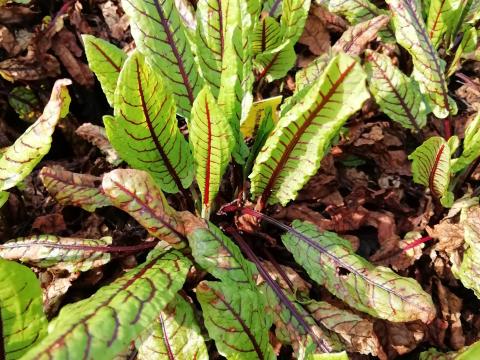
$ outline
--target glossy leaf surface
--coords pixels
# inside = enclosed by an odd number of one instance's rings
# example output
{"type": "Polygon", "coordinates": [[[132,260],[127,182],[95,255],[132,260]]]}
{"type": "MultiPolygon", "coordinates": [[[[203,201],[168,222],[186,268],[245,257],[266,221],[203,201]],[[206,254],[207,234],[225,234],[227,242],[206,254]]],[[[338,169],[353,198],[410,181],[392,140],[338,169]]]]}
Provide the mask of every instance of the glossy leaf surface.
{"type": "Polygon", "coordinates": [[[157,186],[152,177],[147,173],[142,171],[126,169],[118,169],[104,175],[102,183],[102,187],[107,197],[109,198],[113,205],[128,213],[140,223],[152,235],[176,247],[182,247],[182,225],[178,223],[174,217],[176,211],[171,208],[162,192],[157,186]]]}
{"type": "Polygon", "coordinates": [[[374,96],[377,103],[383,112],[388,115],[391,119],[399,123],[406,128],[418,131],[426,125],[427,117],[427,110],[416,81],[408,77],[397,68],[392,62],[388,56],[372,51],[368,51],[366,55],[367,63],[366,68],[368,76],[368,81],[370,90],[374,96]]]}
{"type": "Polygon", "coordinates": [[[100,185],[102,180],[100,177],[84,174],[75,173],[68,171],[57,165],[49,167],[43,167],[40,172],[39,176],[43,184],[54,199],[61,204],[66,205],[72,205],[79,206],[88,211],[93,211],[97,208],[111,205],[110,200],[105,195],[100,185]]]}
{"type": "Polygon", "coordinates": [[[52,135],[59,120],[67,114],[70,101],[70,97],[68,93],[67,86],[71,84],[71,80],[63,79],[55,82],[50,99],[38,120],[33,124],[17,139],[13,145],[9,147],[0,159],[0,191],[9,189],[13,187],[28,176],[33,169],[48,152],[50,150],[52,139],[52,135]]]}
{"type": "Polygon", "coordinates": [[[26,352],[46,335],[47,329],[47,320],[43,312],[42,296],[40,284],[33,272],[28,268],[12,261],[0,259],[0,289],[1,323],[2,356],[7,360],[14,359],[20,359],[26,352]]]}
{"type": "Polygon", "coordinates": [[[344,54],[340,54],[331,60],[324,73],[307,91],[299,102],[291,107],[280,119],[258,156],[250,178],[252,183],[251,191],[254,196],[260,195],[262,204],[268,204],[280,203],[284,205],[296,197],[297,193],[308,180],[312,176],[316,173],[332,139],[338,132],[350,115],[357,111],[369,96],[365,84],[366,76],[356,60],[344,54]]]}
{"type": "Polygon", "coordinates": [[[114,102],[114,94],[116,87],[118,78],[123,65],[127,57],[126,53],[112,44],[100,38],[84,34],[82,36],[89,67],[95,74],[109,103],[113,108],[114,102]]]}
{"type": "Polygon", "coordinates": [[[48,335],[24,357],[25,360],[32,359],[66,359],[81,353],[84,359],[113,358],[127,348],[132,340],[151,324],[159,313],[174,297],[176,293],[182,286],[191,263],[176,251],[164,253],[160,251],[152,251],[145,263],[131,270],[111,284],[102,288],[89,298],[63,307],[58,316],[49,326],[50,330],[48,335]]]}
{"type": "Polygon", "coordinates": [[[201,81],[187,37],[186,29],[173,0],[123,0],[122,4],[126,14],[130,17],[131,32],[137,46],[154,68],[156,73],[160,73],[166,80],[174,96],[179,114],[188,118],[195,98],[201,87],[201,81]]]}
{"type": "Polygon", "coordinates": [[[419,320],[428,323],[434,319],[436,311],[431,298],[414,279],[399,276],[387,267],[375,266],[353,252],[350,242],[331,232],[326,231],[322,233],[312,224],[296,220],[292,223],[295,233],[289,232],[282,236],[283,243],[293,255],[295,259],[307,272],[311,278],[319,284],[326,287],[330,292],[355,309],[365,312],[373,316],[396,322],[419,320]]]}
{"type": "Polygon", "coordinates": [[[144,360],[159,359],[163,358],[168,359],[188,359],[209,360],[208,352],[191,304],[177,294],[172,302],[169,303],[160,313],[154,323],[137,342],[141,344],[138,348],[138,360],[144,360]]]}
{"type": "Polygon", "coordinates": [[[268,330],[271,325],[271,318],[264,312],[264,301],[260,293],[254,291],[249,288],[235,284],[219,282],[201,282],[196,289],[197,298],[202,307],[206,327],[210,336],[214,339],[220,354],[229,359],[276,359],[269,341],[268,330]]]}
{"type": "Polygon", "coordinates": [[[192,110],[192,115],[189,128],[189,139],[192,146],[196,169],[196,177],[202,196],[202,216],[208,218],[210,213],[211,207],[219,190],[221,181],[230,161],[232,152],[235,145],[235,140],[228,120],[219,108],[215,99],[208,87],[204,87],[195,100],[192,110]]]}
{"type": "Polygon", "coordinates": [[[81,271],[86,271],[93,268],[101,266],[109,262],[111,257],[109,253],[102,250],[112,243],[112,237],[105,237],[97,240],[93,239],[70,238],[51,235],[38,235],[29,237],[19,238],[12,240],[0,245],[0,257],[10,260],[17,260],[37,267],[44,268],[66,270],[70,272],[81,271]],[[95,248],[101,249],[97,252],[95,248]]]}
{"type": "Polygon", "coordinates": [[[193,163],[188,144],[178,129],[174,99],[158,73],[145,63],[143,56],[136,51],[127,60],[121,72],[115,94],[115,119],[108,117],[104,118],[107,135],[114,148],[130,166],[142,170],[148,171],[164,191],[172,193],[178,192],[182,188],[188,188],[193,180],[193,163]]]}

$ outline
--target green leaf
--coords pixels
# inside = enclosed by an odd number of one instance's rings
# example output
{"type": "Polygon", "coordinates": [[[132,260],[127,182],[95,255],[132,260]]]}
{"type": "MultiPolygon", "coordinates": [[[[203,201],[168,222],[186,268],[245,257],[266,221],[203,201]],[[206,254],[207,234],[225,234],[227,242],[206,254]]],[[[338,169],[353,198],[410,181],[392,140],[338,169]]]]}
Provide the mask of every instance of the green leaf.
{"type": "Polygon", "coordinates": [[[0,192],[0,208],[8,201],[10,193],[9,192],[1,191],[0,192]]]}
{"type": "Polygon", "coordinates": [[[98,147],[101,152],[106,156],[106,160],[111,164],[115,166],[119,165],[122,161],[121,157],[117,152],[112,146],[108,140],[106,133],[105,128],[89,123],[85,123],[76,129],[75,133],[87,141],[98,147]]]}
{"type": "Polygon", "coordinates": [[[38,98],[35,93],[31,88],[23,86],[19,86],[14,88],[10,93],[8,97],[8,102],[23,121],[32,122],[42,114],[38,109],[40,104],[38,98]]]}
{"type": "Polygon", "coordinates": [[[467,22],[473,25],[480,19],[480,0],[473,0],[467,13],[465,18],[466,22],[467,22]]]}
{"type": "Polygon", "coordinates": [[[292,253],[295,259],[307,272],[314,281],[327,288],[330,292],[355,309],[365,312],[373,316],[395,322],[402,322],[418,320],[428,323],[434,319],[436,311],[431,298],[414,279],[402,277],[393,272],[390,268],[375,266],[354,253],[350,242],[331,232],[319,232],[315,225],[295,220],[292,224],[294,230],[283,235],[282,240],[287,249],[292,253]]]}
{"type": "Polygon", "coordinates": [[[131,270],[111,284],[102,288],[89,298],[63,307],[57,318],[52,321],[49,326],[49,334],[22,359],[69,359],[74,354],[81,354],[84,359],[96,359],[101,358],[112,359],[126,349],[133,340],[152,323],[161,310],[173,299],[177,291],[182,287],[191,264],[188,260],[175,250],[165,253],[153,250],[145,263],[131,270]]]}
{"type": "Polygon", "coordinates": [[[104,175],[102,183],[102,187],[106,196],[108,196],[113,205],[128,213],[144,227],[152,235],[160,239],[165,241],[175,247],[183,247],[183,226],[175,218],[176,211],[171,208],[162,192],[156,185],[151,176],[147,173],[142,171],[126,169],[116,169],[104,175]]]}
{"type": "Polygon", "coordinates": [[[266,12],[271,17],[277,18],[281,15],[282,11],[282,0],[265,0],[264,2],[263,0],[263,5],[262,12],[266,12]]]}
{"type": "Polygon", "coordinates": [[[188,118],[195,98],[202,86],[201,81],[190,45],[188,41],[185,27],[173,0],[155,0],[151,1],[143,0],[121,0],[124,11],[129,16],[132,35],[138,48],[155,70],[154,74],[161,74],[168,83],[175,100],[178,113],[184,117],[188,118]]]}
{"type": "MultiPolygon", "coordinates": [[[[306,67],[298,71],[295,76],[295,82],[296,88],[295,94],[297,94],[303,89],[314,83],[322,74],[331,59],[331,54],[325,53],[318,57],[313,61],[306,67]]],[[[304,97],[303,93],[300,97],[304,97]]],[[[292,99],[293,97],[286,99],[292,99]]]]}
{"type": "Polygon", "coordinates": [[[196,169],[196,177],[202,196],[202,216],[208,220],[212,205],[219,190],[221,181],[230,161],[232,152],[235,145],[234,137],[228,120],[218,107],[217,103],[208,86],[205,86],[198,95],[192,108],[192,114],[189,126],[189,139],[192,146],[196,169]]]}
{"type": "Polygon", "coordinates": [[[460,62],[463,55],[467,54],[474,51],[477,47],[478,41],[478,34],[476,28],[472,26],[467,26],[463,34],[462,40],[455,53],[454,59],[451,61],[450,66],[447,73],[447,77],[451,76],[457,71],[460,66],[460,62]]]}
{"type": "Polygon", "coordinates": [[[476,116],[468,125],[465,131],[465,136],[463,144],[463,151],[460,157],[451,161],[452,166],[451,169],[452,173],[458,172],[464,169],[480,156],[480,111],[476,116]]]}
{"type": "MultiPolygon", "coordinates": [[[[355,25],[372,19],[381,15],[390,15],[387,11],[380,9],[368,0],[329,0],[328,5],[329,11],[344,16],[350,24],[355,25]]],[[[389,28],[380,33],[383,40],[389,42],[395,41],[395,37],[393,31],[389,28]]]]}
{"type": "Polygon", "coordinates": [[[349,360],[349,358],[346,352],[344,350],[343,352],[335,353],[315,354],[309,359],[311,360],[349,360]]]}
{"type": "Polygon", "coordinates": [[[412,57],[414,66],[413,76],[419,82],[420,87],[435,115],[440,118],[444,118],[452,114],[456,113],[456,104],[449,98],[447,86],[444,73],[444,63],[439,57],[428,35],[425,24],[417,7],[416,0],[387,0],[391,10],[395,27],[395,33],[398,43],[408,51],[412,57]]]}
{"type": "Polygon", "coordinates": [[[43,312],[42,296],[40,284],[34,274],[29,268],[11,261],[0,259],[0,290],[1,324],[2,355],[8,360],[21,358],[26,352],[46,335],[47,329],[47,320],[43,312]]]}
{"type": "Polygon", "coordinates": [[[259,54],[255,57],[254,62],[255,69],[258,73],[257,78],[257,82],[264,78],[269,82],[284,77],[293,66],[296,60],[296,53],[293,46],[290,42],[286,42],[276,49],[266,51],[259,54]]]}
{"type": "Polygon", "coordinates": [[[251,191],[253,196],[261,195],[260,202],[264,205],[278,203],[284,205],[296,197],[297,193],[303,186],[318,170],[321,160],[326,153],[332,140],[349,117],[358,110],[369,95],[365,85],[366,76],[356,60],[344,54],[339,54],[332,59],[322,75],[305,93],[301,101],[291,106],[287,113],[283,114],[258,156],[250,176],[251,182],[251,191]]]}
{"type": "Polygon", "coordinates": [[[414,182],[429,187],[432,194],[435,198],[447,200],[450,197],[449,188],[451,169],[450,161],[451,155],[450,149],[446,142],[443,138],[436,136],[427,140],[414,151],[409,157],[412,162],[412,172],[414,182]]]}
{"type": "Polygon", "coordinates": [[[56,81],[52,91],[51,97],[42,114],[35,123],[30,126],[7,150],[0,159],[0,191],[10,189],[27,177],[33,169],[50,149],[52,140],[52,135],[58,122],[61,118],[66,116],[70,102],[70,97],[68,93],[67,86],[71,84],[71,81],[67,79],[62,79],[56,81]]]}
{"type": "Polygon", "coordinates": [[[126,53],[112,44],[100,38],[90,35],[83,34],[82,37],[88,62],[89,68],[95,73],[110,106],[114,107],[114,93],[116,88],[119,75],[123,65],[127,57],[126,53]]]}
{"type": "MultiPolygon", "coordinates": [[[[452,32],[453,28],[456,23],[456,19],[459,14],[460,7],[465,4],[462,4],[463,0],[431,0],[426,23],[428,34],[434,47],[438,48],[443,40],[445,35],[452,32]]],[[[448,41],[447,46],[448,48],[448,41]]]]}
{"type": "Polygon", "coordinates": [[[271,110],[270,114],[274,123],[278,123],[278,107],[282,101],[283,97],[280,96],[273,97],[254,102],[251,107],[249,112],[246,118],[242,121],[240,130],[245,138],[250,137],[256,137],[259,131],[259,127],[263,121],[266,117],[267,110],[271,110]]]}
{"type": "Polygon", "coordinates": [[[288,42],[292,47],[302,35],[310,7],[312,1],[308,0],[282,0],[282,15],[280,21],[280,26],[283,31],[281,44],[282,43],[288,42]]]}
{"type": "Polygon", "coordinates": [[[207,349],[193,310],[191,305],[179,295],[177,294],[172,302],[171,302],[162,310],[152,326],[136,341],[141,344],[138,347],[138,360],[164,359],[187,359],[208,360],[209,358],[207,349]]]}
{"type": "Polygon", "coordinates": [[[381,110],[393,120],[397,122],[406,128],[418,131],[426,125],[427,117],[427,110],[416,81],[408,77],[404,74],[393,64],[388,56],[369,50],[366,53],[366,69],[368,77],[369,88],[381,110]]]}
{"type": "Polygon", "coordinates": [[[178,129],[174,100],[169,89],[165,87],[162,78],[149,66],[144,62],[144,58],[137,52],[133,52],[126,61],[120,75],[115,95],[115,118],[108,117],[104,118],[107,135],[113,147],[130,166],[142,170],[148,171],[164,191],[174,194],[183,188],[188,188],[192,182],[194,173],[193,161],[188,144],[178,129]]]}
{"type": "Polygon", "coordinates": [[[256,26],[252,38],[252,50],[254,55],[270,50],[273,50],[281,45],[281,31],[280,24],[273,18],[269,16],[265,16],[256,26]]]}
{"type": "Polygon", "coordinates": [[[214,339],[219,353],[229,359],[276,359],[275,355],[269,341],[268,331],[272,323],[271,318],[263,310],[265,305],[263,296],[247,287],[236,284],[219,282],[208,282],[204,281],[199,284],[196,289],[197,298],[201,305],[206,327],[210,336],[214,339]]]}
{"type": "Polygon", "coordinates": [[[112,237],[104,237],[99,240],[61,237],[52,235],[35,235],[33,236],[14,239],[0,245],[0,257],[9,260],[17,260],[37,267],[44,268],[64,270],[71,272],[84,271],[104,265],[110,261],[110,254],[102,250],[112,243],[112,237]],[[101,250],[94,250],[98,248],[101,250]]]}
{"type": "Polygon", "coordinates": [[[217,97],[221,86],[221,74],[223,67],[223,63],[225,56],[225,42],[228,34],[226,34],[228,26],[234,26],[232,23],[232,16],[228,10],[235,6],[234,1],[229,0],[225,1],[217,0],[199,0],[197,4],[197,10],[196,14],[197,22],[196,40],[197,46],[198,60],[205,82],[209,85],[214,96],[217,97]]]}
{"type": "Polygon", "coordinates": [[[253,288],[255,287],[254,276],[256,273],[256,269],[254,265],[245,259],[237,245],[233,243],[231,239],[224,235],[221,230],[212,223],[201,220],[190,214],[185,214],[186,217],[182,219],[185,226],[186,233],[195,261],[203,268],[217,278],[223,281],[241,285],[249,285],[253,288]]]}
{"type": "Polygon", "coordinates": [[[65,205],[73,205],[81,207],[86,210],[92,212],[97,208],[111,205],[110,201],[105,195],[100,186],[102,179],[91,175],[75,173],[68,171],[57,165],[49,167],[43,167],[39,174],[40,179],[52,197],[59,203],[65,205]]]}

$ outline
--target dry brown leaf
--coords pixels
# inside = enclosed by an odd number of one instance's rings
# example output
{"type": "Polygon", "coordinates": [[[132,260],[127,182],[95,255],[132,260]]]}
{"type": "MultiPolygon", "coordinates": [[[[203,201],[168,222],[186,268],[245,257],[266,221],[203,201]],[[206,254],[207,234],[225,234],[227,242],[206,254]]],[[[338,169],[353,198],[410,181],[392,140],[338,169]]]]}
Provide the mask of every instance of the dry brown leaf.
{"type": "Polygon", "coordinates": [[[46,271],[39,274],[39,279],[41,283],[43,295],[43,304],[45,313],[49,316],[53,316],[57,311],[61,303],[63,297],[71,286],[73,281],[74,281],[80,276],[80,272],[77,273],[59,272],[46,271]]]}
{"type": "MultiPolygon", "coordinates": [[[[307,296],[310,291],[311,285],[303,279],[301,277],[296,271],[289,267],[279,264],[284,273],[293,287],[296,293],[298,292],[307,296]]],[[[280,274],[276,267],[272,263],[268,261],[263,261],[262,263],[265,268],[271,276],[279,285],[283,289],[289,292],[291,292],[290,286],[280,274]]],[[[264,279],[258,276],[257,281],[257,285],[264,283],[264,279]]]]}
{"type": "Polygon", "coordinates": [[[31,9],[28,6],[12,5],[9,6],[5,6],[1,8],[0,15],[0,24],[8,25],[19,24],[24,24],[28,23],[35,18],[39,13],[31,9]]]}
{"type": "Polygon", "coordinates": [[[48,215],[40,216],[36,218],[32,225],[32,229],[38,230],[42,233],[51,234],[55,234],[62,231],[66,230],[67,228],[62,214],[57,213],[49,214],[48,215]]]}
{"type": "Polygon", "coordinates": [[[390,19],[388,15],[382,15],[374,18],[351,27],[344,32],[339,40],[334,45],[332,48],[332,52],[344,52],[351,55],[360,55],[366,48],[369,43],[377,38],[378,32],[386,26],[390,19]]]}
{"type": "Polygon", "coordinates": [[[314,15],[310,14],[306,22],[303,33],[298,42],[307,46],[312,53],[316,55],[320,55],[326,52],[330,49],[330,35],[323,22],[322,19],[314,15]]]}
{"type": "Polygon", "coordinates": [[[90,123],[85,123],[78,127],[75,133],[81,137],[99,148],[106,156],[106,160],[110,163],[115,166],[120,164],[122,160],[119,155],[110,143],[108,139],[104,128],[90,123]]]}
{"type": "Polygon", "coordinates": [[[377,321],[374,326],[376,334],[381,334],[379,338],[382,344],[383,349],[387,354],[387,359],[393,359],[399,355],[405,354],[415,349],[420,342],[424,339],[426,331],[425,325],[421,322],[401,323],[394,323],[383,321],[377,321]]]}

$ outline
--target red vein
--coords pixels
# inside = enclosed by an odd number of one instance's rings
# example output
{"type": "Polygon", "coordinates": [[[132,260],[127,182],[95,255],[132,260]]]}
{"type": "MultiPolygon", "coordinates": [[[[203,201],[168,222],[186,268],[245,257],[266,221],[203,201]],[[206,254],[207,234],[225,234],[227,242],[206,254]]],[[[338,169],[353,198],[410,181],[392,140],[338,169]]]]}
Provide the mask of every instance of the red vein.
{"type": "Polygon", "coordinates": [[[341,73],[339,77],[332,86],[326,95],[323,95],[321,101],[318,105],[309,115],[302,125],[298,129],[286,148],[276,166],[260,198],[260,207],[264,208],[271,194],[273,188],[281,172],[298,142],[305,131],[312,123],[317,115],[328,102],[343,81],[356,63],[355,61],[341,73]]]}
{"type": "Polygon", "coordinates": [[[432,39],[436,30],[437,25],[440,17],[440,15],[443,11],[442,10],[445,3],[445,0],[442,0],[440,5],[439,7],[439,11],[437,11],[437,13],[429,35],[431,39],[432,39]]]}
{"type": "Polygon", "coordinates": [[[445,144],[442,144],[437,153],[431,171],[429,175],[429,186],[432,192],[435,197],[438,197],[442,194],[438,194],[434,186],[434,182],[436,174],[439,164],[441,160],[441,157],[445,147],[445,144]]]}
{"type": "Polygon", "coordinates": [[[210,202],[210,194],[211,168],[211,162],[212,140],[212,126],[211,121],[210,112],[207,99],[205,97],[205,106],[207,122],[208,129],[207,148],[206,171],[205,177],[204,196],[204,203],[207,207],[210,202]]]}
{"type": "Polygon", "coordinates": [[[264,78],[268,72],[274,64],[279,56],[281,51],[279,51],[273,55],[272,60],[264,67],[263,71],[259,74],[257,78],[257,82],[264,78]]]}
{"type": "Polygon", "coordinates": [[[170,343],[167,333],[164,320],[162,314],[160,312],[159,316],[159,319],[161,324],[164,342],[167,350],[169,360],[175,360],[175,359],[170,343]]]}
{"type": "Polygon", "coordinates": [[[119,73],[120,73],[121,69],[121,67],[116,64],[111,57],[108,56],[95,42],[91,42],[91,43],[97,50],[114,69],[119,73]]]}

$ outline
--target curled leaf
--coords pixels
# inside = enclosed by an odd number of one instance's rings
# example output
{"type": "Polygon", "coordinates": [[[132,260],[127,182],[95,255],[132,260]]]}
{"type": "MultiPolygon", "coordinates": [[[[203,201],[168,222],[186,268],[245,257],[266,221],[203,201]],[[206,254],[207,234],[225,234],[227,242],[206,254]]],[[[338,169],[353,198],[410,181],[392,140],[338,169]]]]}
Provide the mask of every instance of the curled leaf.
{"type": "Polygon", "coordinates": [[[10,260],[16,260],[43,268],[66,270],[70,272],[85,271],[105,264],[110,261],[110,253],[103,251],[112,241],[112,237],[105,237],[98,240],[75,238],[68,238],[51,235],[38,235],[30,237],[20,238],[12,240],[0,245],[0,257],[10,260]],[[97,252],[95,248],[101,249],[97,252]]]}
{"type": "Polygon", "coordinates": [[[106,197],[101,188],[101,178],[86,174],[73,173],[64,169],[61,166],[56,165],[49,167],[43,167],[39,175],[42,182],[49,192],[55,199],[59,203],[65,205],[72,205],[79,206],[88,211],[93,211],[97,208],[111,205],[110,200],[106,197]]]}
{"type": "Polygon", "coordinates": [[[104,118],[107,135],[113,147],[130,166],[142,170],[148,171],[165,192],[175,193],[184,188],[188,188],[193,180],[193,163],[188,144],[178,129],[174,100],[170,91],[165,85],[161,77],[149,66],[145,62],[140,53],[134,52],[129,57],[125,63],[120,75],[115,93],[115,119],[108,117],[104,118]]]}
{"type": "Polygon", "coordinates": [[[331,232],[326,231],[322,233],[312,224],[295,220],[292,224],[294,230],[283,235],[282,240],[289,251],[293,254],[295,259],[307,272],[311,278],[319,284],[326,287],[330,292],[355,309],[365,312],[373,316],[396,322],[420,320],[426,323],[432,321],[435,316],[436,311],[431,298],[414,279],[399,276],[387,267],[375,266],[353,252],[350,242],[331,232]]]}
{"type": "Polygon", "coordinates": [[[49,334],[23,358],[30,359],[68,358],[68,354],[81,354],[86,359],[97,358],[99,353],[103,358],[113,358],[127,348],[130,342],[149,326],[159,313],[174,297],[177,291],[182,287],[191,263],[177,251],[163,252],[156,250],[150,253],[146,262],[131,270],[108,286],[104,286],[89,298],[63,307],[57,318],[52,321],[49,326],[49,334]]]}
{"type": "Polygon", "coordinates": [[[126,53],[112,44],[100,38],[84,34],[82,37],[88,62],[89,68],[94,72],[98,79],[107,99],[108,103],[113,107],[114,103],[114,93],[117,85],[117,81],[122,67],[127,57],[126,53]]]}
{"type": "Polygon", "coordinates": [[[162,192],[157,186],[150,175],[143,171],[127,169],[117,169],[104,175],[102,183],[102,187],[105,193],[109,198],[113,205],[128,213],[147,229],[150,234],[174,246],[183,247],[182,238],[183,226],[175,220],[176,211],[171,208],[162,192]]]}
{"type": "Polygon", "coordinates": [[[42,114],[35,123],[30,126],[7,150],[0,159],[0,191],[10,189],[27,177],[32,170],[50,149],[52,140],[52,135],[59,120],[67,114],[70,101],[70,97],[68,93],[67,86],[71,84],[71,81],[67,79],[62,79],[56,81],[52,91],[51,97],[42,114]]]}
{"type": "Polygon", "coordinates": [[[138,360],[148,360],[156,358],[179,358],[204,360],[208,360],[208,352],[201,332],[191,305],[179,295],[177,294],[172,302],[169,303],[160,313],[151,327],[137,341],[140,345],[138,348],[138,360]]]}
{"type": "Polygon", "coordinates": [[[463,151],[460,157],[456,159],[452,160],[452,172],[456,172],[460,171],[465,168],[476,159],[480,156],[480,111],[476,116],[468,125],[465,131],[465,136],[463,144],[463,151]]]}
{"type": "Polygon", "coordinates": [[[447,143],[443,138],[437,136],[427,140],[412,153],[409,155],[409,159],[412,160],[412,172],[414,182],[421,184],[430,188],[432,195],[441,200],[445,207],[450,207],[453,200],[453,195],[449,190],[451,170],[450,160],[451,156],[450,148],[447,143]]]}
{"type": "Polygon", "coordinates": [[[15,359],[20,359],[26,352],[46,335],[47,331],[47,320],[43,312],[41,288],[39,283],[33,272],[27,267],[11,261],[0,259],[0,285],[1,327],[2,355],[6,360],[15,359]]]}
{"type": "Polygon", "coordinates": [[[117,152],[112,146],[108,140],[106,133],[105,128],[89,123],[85,123],[78,127],[75,133],[87,141],[98,147],[102,153],[106,155],[106,160],[111,164],[115,166],[119,165],[122,161],[121,157],[117,152]]]}
{"type": "Polygon", "coordinates": [[[229,359],[276,359],[269,341],[268,330],[272,323],[271,318],[264,312],[264,301],[260,293],[254,291],[249,288],[230,283],[203,281],[196,288],[197,297],[202,307],[206,327],[210,336],[214,339],[220,354],[229,359]]]}

